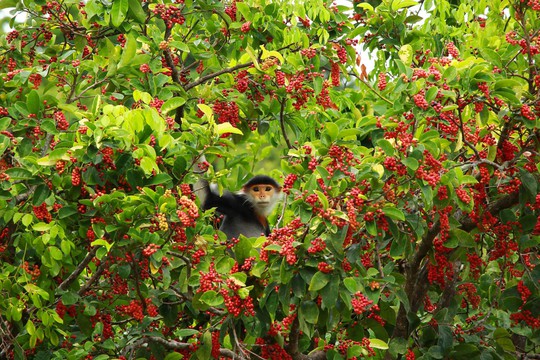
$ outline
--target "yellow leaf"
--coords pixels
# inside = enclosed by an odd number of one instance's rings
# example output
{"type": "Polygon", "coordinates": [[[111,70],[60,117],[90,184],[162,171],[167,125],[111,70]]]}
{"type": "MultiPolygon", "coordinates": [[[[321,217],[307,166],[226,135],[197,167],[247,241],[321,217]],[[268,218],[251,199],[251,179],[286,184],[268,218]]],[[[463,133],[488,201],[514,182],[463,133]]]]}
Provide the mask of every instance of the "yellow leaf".
{"type": "Polygon", "coordinates": [[[228,122],[220,124],[219,123],[216,127],[216,132],[218,135],[222,135],[228,133],[232,133],[236,134],[243,135],[243,133],[240,129],[236,128],[231,124],[228,122]]]}

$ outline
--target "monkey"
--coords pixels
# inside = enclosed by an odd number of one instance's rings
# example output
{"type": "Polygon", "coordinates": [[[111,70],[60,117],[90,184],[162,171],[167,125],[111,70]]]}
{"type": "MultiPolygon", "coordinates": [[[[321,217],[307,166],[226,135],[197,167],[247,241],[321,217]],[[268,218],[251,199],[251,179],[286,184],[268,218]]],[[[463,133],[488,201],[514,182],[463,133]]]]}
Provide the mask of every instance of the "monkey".
{"type": "Polygon", "coordinates": [[[270,233],[270,229],[267,218],[277,204],[282,195],[281,194],[282,187],[271,177],[264,175],[257,175],[252,178],[243,185],[241,190],[235,193],[227,191],[220,195],[216,184],[209,184],[205,179],[200,179],[196,185],[197,190],[196,193],[200,199],[203,211],[216,207],[216,211],[224,216],[219,229],[226,234],[228,240],[236,239],[241,235],[248,237],[258,237],[262,235],[268,236],[270,233]]]}

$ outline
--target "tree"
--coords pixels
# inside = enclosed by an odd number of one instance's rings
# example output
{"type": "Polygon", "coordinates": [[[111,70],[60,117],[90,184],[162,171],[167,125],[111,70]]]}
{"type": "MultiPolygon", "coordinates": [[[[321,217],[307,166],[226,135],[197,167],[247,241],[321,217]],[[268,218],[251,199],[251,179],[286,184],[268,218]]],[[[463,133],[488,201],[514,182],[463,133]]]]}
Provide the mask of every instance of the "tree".
{"type": "Polygon", "coordinates": [[[360,2],[198,1],[140,2],[136,0],[40,1],[25,3],[9,0],[0,3],[2,7],[14,6],[27,17],[12,17],[11,30],[1,40],[0,159],[0,358],[104,359],[153,358],[355,359],[360,357],[422,359],[495,359],[534,358],[540,344],[540,213],[539,176],[540,2],[526,1],[393,0],[360,2]],[[190,185],[198,179],[193,169],[204,154],[205,178],[232,189],[263,168],[283,181],[286,198],[272,220],[276,226],[269,238],[240,238],[231,244],[215,229],[212,211],[201,213],[190,185]],[[368,72],[359,49],[374,53],[374,69],[368,72]]]}

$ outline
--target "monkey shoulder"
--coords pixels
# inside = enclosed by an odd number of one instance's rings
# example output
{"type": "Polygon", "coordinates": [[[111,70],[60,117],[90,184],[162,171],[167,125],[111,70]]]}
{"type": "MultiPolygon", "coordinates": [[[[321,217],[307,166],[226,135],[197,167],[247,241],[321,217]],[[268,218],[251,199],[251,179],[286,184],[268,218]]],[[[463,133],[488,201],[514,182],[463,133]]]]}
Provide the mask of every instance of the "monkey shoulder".
{"type": "Polygon", "coordinates": [[[233,215],[250,216],[254,211],[252,204],[244,194],[239,194],[226,191],[221,195],[212,189],[211,188],[202,207],[206,210],[213,208],[224,215],[233,215]]]}

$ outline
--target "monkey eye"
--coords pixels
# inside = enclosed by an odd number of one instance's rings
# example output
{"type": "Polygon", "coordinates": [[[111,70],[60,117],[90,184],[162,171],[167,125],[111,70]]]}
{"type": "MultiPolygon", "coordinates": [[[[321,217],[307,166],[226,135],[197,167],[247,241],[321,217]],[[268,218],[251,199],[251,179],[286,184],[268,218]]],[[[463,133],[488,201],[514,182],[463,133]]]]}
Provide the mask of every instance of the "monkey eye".
{"type": "Polygon", "coordinates": [[[258,186],[254,186],[256,187],[253,187],[253,191],[258,192],[259,191],[259,187],[258,186]]]}
{"type": "Polygon", "coordinates": [[[272,187],[268,186],[266,187],[266,191],[268,191],[268,192],[272,190],[272,187]]]}

